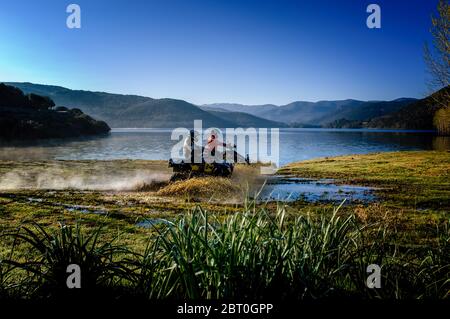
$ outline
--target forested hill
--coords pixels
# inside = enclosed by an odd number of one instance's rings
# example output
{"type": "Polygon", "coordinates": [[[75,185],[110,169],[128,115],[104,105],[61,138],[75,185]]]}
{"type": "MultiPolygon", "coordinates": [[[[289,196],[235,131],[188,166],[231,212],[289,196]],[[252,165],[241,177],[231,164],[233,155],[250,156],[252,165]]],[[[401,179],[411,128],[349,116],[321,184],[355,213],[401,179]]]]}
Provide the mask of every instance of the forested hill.
{"type": "Polygon", "coordinates": [[[68,89],[63,87],[28,83],[15,83],[8,83],[17,87],[27,93],[41,94],[50,97],[55,103],[71,107],[76,107],[95,118],[106,121],[112,127],[148,127],[161,128],[192,127],[195,120],[203,120],[203,127],[279,127],[286,125],[273,121],[259,118],[255,116],[250,117],[237,114],[213,114],[195,105],[182,100],[168,98],[156,99],[141,96],[116,94],[68,89]]]}
{"type": "MultiPolygon", "coordinates": [[[[449,96],[450,90],[448,86],[423,99],[411,101],[402,106],[395,111],[387,114],[370,118],[364,120],[347,118],[343,117],[328,124],[327,127],[336,128],[373,128],[396,129],[434,130],[436,129],[436,112],[442,109],[446,104],[448,109],[450,101],[445,102],[442,96],[449,96]]],[[[450,124],[450,118],[445,119],[449,126],[450,124]]]]}
{"type": "Polygon", "coordinates": [[[43,96],[31,93],[26,96],[20,89],[0,83],[0,139],[27,139],[46,138],[75,137],[108,133],[110,130],[109,126],[103,121],[98,121],[85,114],[79,109],[69,109],[65,107],[56,107],[54,101],[48,97],[43,96]]]}

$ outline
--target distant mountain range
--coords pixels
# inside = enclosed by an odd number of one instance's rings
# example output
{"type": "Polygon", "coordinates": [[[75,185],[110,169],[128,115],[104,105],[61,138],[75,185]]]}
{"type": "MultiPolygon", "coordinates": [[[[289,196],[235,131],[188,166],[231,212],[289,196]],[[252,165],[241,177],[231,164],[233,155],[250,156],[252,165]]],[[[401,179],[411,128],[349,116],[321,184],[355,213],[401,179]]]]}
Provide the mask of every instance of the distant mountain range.
{"type": "Polygon", "coordinates": [[[279,106],[271,104],[257,105],[247,105],[227,103],[219,103],[202,105],[198,106],[185,101],[167,98],[159,99],[133,95],[126,95],[76,90],[71,90],[63,87],[26,83],[17,83],[13,82],[8,84],[18,87],[26,93],[32,93],[50,97],[58,105],[80,108],[84,112],[95,118],[105,121],[112,127],[192,127],[194,119],[203,119],[203,127],[352,127],[429,129],[433,127],[432,118],[436,110],[430,97],[424,99],[402,98],[390,101],[363,101],[350,99],[344,100],[310,102],[298,101],[279,106]]]}
{"type": "Polygon", "coordinates": [[[11,82],[7,84],[17,87],[26,93],[32,93],[50,97],[58,105],[69,107],[76,107],[93,117],[106,122],[112,127],[154,127],[159,128],[192,127],[195,120],[202,119],[204,127],[286,127],[286,124],[264,119],[245,113],[230,112],[225,115],[219,112],[209,112],[195,105],[182,100],[166,98],[162,99],[155,99],[147,97],[132,95],[126,95],[68,89],[63,87],[26,83],[11,82]]]}
{"type": "Polygon", "coordinates": [[[362,121],[394,112],[408,104],[416,101],[415,99],[403,98],[392,101],[361,101],[348,99],[346,100],[310,102],[298,101],[286,105],[278,106],[269,104],[263,105],[247,105],[220,103],[205,105],[202,107],[212,110],[216,108],[223,111],[234,111],[238,110],[266,119],[272,119],[289,124],[304,124],[322,126],[339,119],[356,120],[362,121]]]}

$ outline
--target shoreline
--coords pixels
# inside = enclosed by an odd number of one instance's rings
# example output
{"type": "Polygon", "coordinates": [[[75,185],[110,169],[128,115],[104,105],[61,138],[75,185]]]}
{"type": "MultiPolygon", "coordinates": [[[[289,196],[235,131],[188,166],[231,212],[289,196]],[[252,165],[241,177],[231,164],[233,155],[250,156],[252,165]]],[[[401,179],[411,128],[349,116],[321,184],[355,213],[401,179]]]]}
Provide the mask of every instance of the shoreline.
{"type": "MultiPolygon", "coordinates": [[[[350,185],[372,187],[378,199],[376,202],[385,202],[396,207],[418,208],[439,211],[450,210],[450,170],[450,151],[405,151],[356,154],[332,157],[324,157],[295,162],[282,166],[274,175],[297,177],[319,181],[328,180],[337,185],[350,185]]],[[[172,173],[165,160],[152,160],[121,159],[123,160],[28,160],[15,161],[0,160],[0,191],[67,190],[101,192],[121,192],[156,193],[158,188],[151,184],[162,182],[161,187],[165,186],[172,173]]],[[[187,182],[160,194],[166,194],[176,190],[178,195],[191,196],[202,201],[202,192],[212,195],[221,193],[221,187],[247,186],[247,191],[255,192],[264,184],[265,176],[261,176],[256,166],[238,165],[229,183],[226,179],[211,178],[203,183],[202,179],[187,182]]],[[[225,202],[226,196],[221,197],[225,202]]]]}

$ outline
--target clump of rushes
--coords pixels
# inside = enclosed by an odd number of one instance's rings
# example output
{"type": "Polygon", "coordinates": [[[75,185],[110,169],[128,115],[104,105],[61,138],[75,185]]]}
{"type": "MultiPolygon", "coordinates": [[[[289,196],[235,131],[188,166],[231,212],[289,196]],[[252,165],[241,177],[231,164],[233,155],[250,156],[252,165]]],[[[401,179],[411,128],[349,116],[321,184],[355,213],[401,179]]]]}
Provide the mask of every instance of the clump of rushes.
{"type": "Polygon", "coordinates": [[[362,224],[352,215],[339,214],[339,206],[330,215],[313,218],[306,214],[291,216],[280,204],[275,214],[253,203],[247,203],[241,212],[230,215],[224,220],[198,206],[175,221],[155,226],[145,252],[133,252],[110,242],[100,243],[97,231],[87,237],[83,236],[79,228],[63,227],[53,234],[49,234],[39,227],[33,231],[27,228],[20,232],[8,235],[17,240],[26,240],[37,253],[33,260],[24,262],[5,260],[4,264],[33,275],[32,280],[18,281],[15,290],[24,285],[32,285],[36,295],[44,297],[55,295],[55,291],[63,291],[67,275],[64,270],[68,263],[78,263],[86,277],[85,289],[79,289],[84,295],[101,288],[108,292],[104,295],[118,298],[135,297],[155,299],[196,299],[205,298],[262,299],[266,298],[287,299],[348,298],[366,299],[373,298],[448,298],[450,280],[449,243],[449,228],[437,229],[440,238],[437,245],[420,251],[401,249],[394,244],[386,226],[378,224],[362,224]],[[381,289],[370,289],[366,286],[367,268],[371,264],[381,265],[381,289]]]}
{"type": "Polygon", "coordinates": [[[3,270],[7,270],[9,275],[14,269],[18,272],[14,278],[21,278],[20,284],[11,281],[11,275],[2,281],[3,292],[9,287],[15,296],[34,298],[65,298],[68,294],[75,298],[78,294],[87,293],[91,295],[100,291],[108,293],[118,288],[117,283],[127,277],[128,270],[121,261],[113,258],[129,253],[126,249],[114,244],[114,240],[101,243],[99,237],[102,231],[101,226],[88,235],[83,234],[80,225],[72,226],[60,225],[57,231],[50,233],[37,223],[21,227],[18,231],[4,234],[2,236],[8,236],[13,238],[13,246],[10,254],[10,258],[2,261],[3,270]],[[68,289],[66,281],[68,276],[67,267],[72,264],[77,264],[81,269],[81,289],[68,289]],[[30,258],[15,260],[15,249],[19,246],[20,242],[25,243],[30,258]]]}

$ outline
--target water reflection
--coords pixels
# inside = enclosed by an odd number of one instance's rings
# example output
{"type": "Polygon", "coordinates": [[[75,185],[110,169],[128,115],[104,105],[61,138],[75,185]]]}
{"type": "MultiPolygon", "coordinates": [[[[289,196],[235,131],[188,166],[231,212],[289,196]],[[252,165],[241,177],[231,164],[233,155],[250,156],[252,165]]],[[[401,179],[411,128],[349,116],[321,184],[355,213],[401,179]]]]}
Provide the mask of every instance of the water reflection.
{"type": "MultiPolygon", "coordinates": [[[[105,136],[71,139],[53,139],[36,141],[0,142],[0,160],[8,160],[82,159],[155,159],[164,160],[169,158],[171,149],[177,141],[171,141],[171,129],[114,129],[111,133],[105,136]]],[[[344,130],[322,129],[280,129],[280,164],[320,157],[388,151],[407,150],[450,150],[450,137],[437,137],[432,132],[414,131],[376,130],[344,130]]]]}
{"type": "Polygon", "coordinates": [[[373,202],[376,198],[373,192],[373,188],[360,186],[348,185],[335,185],[332,180],[319,180],[291,177],[273,176],[269,181],[260,195],[259,200],[264,201],[290,201],[303,200],[309,202],[341,202],[345,200],[347,203],[356,202],[373,202]]]}

